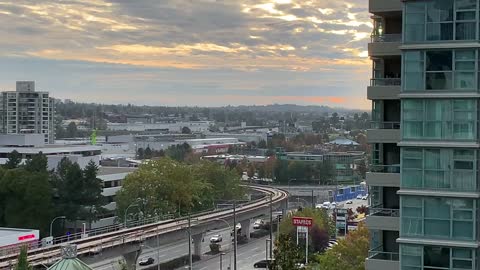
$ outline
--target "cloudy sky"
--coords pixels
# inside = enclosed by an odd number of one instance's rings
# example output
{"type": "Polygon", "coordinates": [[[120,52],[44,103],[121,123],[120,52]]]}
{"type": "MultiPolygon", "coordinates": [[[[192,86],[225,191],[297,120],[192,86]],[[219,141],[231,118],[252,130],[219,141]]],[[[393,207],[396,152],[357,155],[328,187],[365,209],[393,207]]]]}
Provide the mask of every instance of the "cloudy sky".
{"type": "Polygon", "coordinates": [[[35,80],[37,89],[49,91],[56,97],[88,102],[145,104],[152,105],[181,105],[218,106],[225,105],[286,103],[328,105],[341,107],[366,109],[370,106],[366,99],[366,88],[371,72],[366,50],[371,27],[366,0],[0,0],[0,90],[14,90],[16,80],[35,80]]]}

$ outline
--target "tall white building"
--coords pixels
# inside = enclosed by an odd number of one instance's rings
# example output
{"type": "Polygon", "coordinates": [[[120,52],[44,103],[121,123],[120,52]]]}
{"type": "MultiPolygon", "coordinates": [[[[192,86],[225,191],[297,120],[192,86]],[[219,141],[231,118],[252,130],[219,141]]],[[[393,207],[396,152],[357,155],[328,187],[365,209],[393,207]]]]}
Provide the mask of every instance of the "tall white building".
{"type": "Polygon", "coordinates": [[[45,138],[45,143],[54,143],[54,118],[55,106],[54,99],[50,97],[48,92],[39,92],[35,91],[35,81],[16,81],[16,91],[7,91],[1,92],[0,99],[0,132],[7,134],[34,133],[43,134],[45,138]]]}

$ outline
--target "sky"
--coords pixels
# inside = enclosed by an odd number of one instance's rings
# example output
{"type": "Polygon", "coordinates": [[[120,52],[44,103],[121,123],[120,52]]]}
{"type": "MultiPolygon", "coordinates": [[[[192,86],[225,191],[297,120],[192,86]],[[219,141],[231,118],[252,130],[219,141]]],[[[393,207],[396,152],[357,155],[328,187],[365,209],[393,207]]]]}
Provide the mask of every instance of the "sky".
{"type": "Polygon", "coordinates": [[[56,98],[85,102],[124,104],[182,106],[205,106],[283,104],[315,105],[367,109],[371,106],[366,99],[366,89],[371,73],[371,64],[367,56],[367,47],[372,25],[365,0],[124,0],[0,0],[0,90],[14,90],[16,80],[35,80],[37,90],[48,91],[56,98]]]}

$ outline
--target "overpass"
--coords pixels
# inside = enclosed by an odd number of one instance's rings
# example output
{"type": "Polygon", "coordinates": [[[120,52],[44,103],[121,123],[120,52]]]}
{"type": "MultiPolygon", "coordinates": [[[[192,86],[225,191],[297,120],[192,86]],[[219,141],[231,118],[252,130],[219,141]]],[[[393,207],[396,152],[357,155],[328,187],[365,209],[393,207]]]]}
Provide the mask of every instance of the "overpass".
{"type": "MultiPolygon", "coordinates": [[[[128,264],[133,265],[142,251],[142,245],[145,241],[150,246],[155,246],[153,238],[160,237],[163,243],[177,241],[185,238],[188,225],[188,218],[177,218],[131,228],[123,228],[117,231],[102,234],[71,241],[68,243],[77,245],[77,252],[80,257],[92,261],[89,257],[93,254],[99,254],[92,260],[103,260],[113,257],[124,256],[128,264]]],[[[252,219],[270,212],[270,207],[285,209],[288,193],[280,189],[263,186],[249,186],[253,191],[261,192],[267,195],[259,199],[236,207],[236,221],[242,224],[242,234],[249,238],[249,226],[252,219]]],[[[225,227],[225,223],[219,220],[225,220],[233,227],[233,209],[227,209],[193,215],[191,217],[191,235],[193,239],[194,255],[202,256],[201,245],[204,233],[208,230],[225,227]]],[[[57,244],[50,246],[28,250],[28,259],[31,265],[36,266],[49,265],[61,259],[60,248],[63,244],[57,244]]],[[[13,269],[18,255],[18,251],[0,257],[0,269],[13,269]]]]}

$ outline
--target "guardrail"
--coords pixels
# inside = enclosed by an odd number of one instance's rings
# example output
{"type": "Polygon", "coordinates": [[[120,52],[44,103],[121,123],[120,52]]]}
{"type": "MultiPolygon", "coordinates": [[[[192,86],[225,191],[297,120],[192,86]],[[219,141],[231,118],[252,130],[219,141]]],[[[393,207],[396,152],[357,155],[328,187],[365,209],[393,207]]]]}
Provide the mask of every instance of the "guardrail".
{"type": "Polygon", "coordinates": [[[372,43],[383,42],[400,42],[402,39],[402,34],[383,34],[379,35],[371,35],[371,41],[372,43]]]}
{"type": "Polygon", "coordinates": [[[383,173],[400,173],[400,164],[388,165],[378,165],[372,164],[369,166],[370,172],[383,173]]]}
{"type": "Polygon", "coordinates": [[[369,211],[369,216],[378,216],[395,217],[399,217],[399,209],[383,208],[370,208],[369,211]]]}
{"type": "MultiPolygon", "coordinates": [[[[142,225],[138,227],[121,229],[121,230],[91,237],[75,240],[70,242],[77,245],[77,252],[79,255],[89,253],[95,253],[100,250],[134,242],[140,242],[146,239],[162,234],[176,231],[185,228],[188,224],[187,218],[183,217],[175,219],[152,224],[142,225]]],[[[52,246],[33,249],[28,251],[29,261],[31,265],[47,264],[52,263],[60,258],[60,243],[52,246]]],[[[211,212],[201,213],[190,216],[198,221],[191,226],[204,224],[219,218],[228,218],[234,213],[232,209],[226,210],[222,209],[211,212]]],[[[237,207],[237,214],[248,212],[259,208],[268,206],[270,199],[265,197],[237,207]]],[[[288,193],[282,190],[267,187],[253,186],[251,188],[273,195],[272,203],[276,203],[282,201],[288,197],[288,193]]],[[[18,252],[0,257],[0,269],[9,269],[9,266],[14,265],[18,252]]]]}
{"type": "Polygon", "coordinates": [[[385,121],[371,121],[371,128],[374,129],[400,129],[400,122],[391,122],[385,121]]]}
{"type": "Polygon", "coordinates": [[[399,259],[399,253],[397,252],[389,252],[383,251],[383,246],[379,246],[379,247],[372,249],[368,251],[368,258],[370,259],[385,260],[394,261],[398,261],[399,259]]]}
{"type": "Polygon", "coordinates": [[[370,81],[370,86],[400,86],[401,84],[401,78],[371,78],[370,81]]]}

